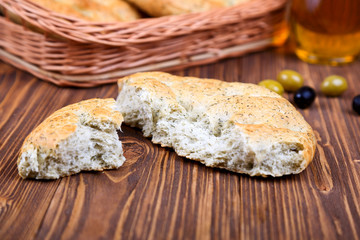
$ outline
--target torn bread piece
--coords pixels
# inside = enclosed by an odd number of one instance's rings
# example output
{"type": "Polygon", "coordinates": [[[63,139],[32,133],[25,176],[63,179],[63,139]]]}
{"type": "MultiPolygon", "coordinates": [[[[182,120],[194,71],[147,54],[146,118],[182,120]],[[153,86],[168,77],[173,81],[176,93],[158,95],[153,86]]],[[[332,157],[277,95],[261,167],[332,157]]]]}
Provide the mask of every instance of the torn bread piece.
{"type": "Polygon", "coordinates": [[[117,109],[114,99],[90,99],[67,106],[55,112],[46,119],[26,138],[21,150],[18,160],[18,170],[21,177],[25,178],[48,179],[57,179],[60,177],[68,176],[79,172],[92,170],[99,171],[106,169],[111,169],[120,167],[125,161],[123,154],[122,145],[118,138],[117,130],[120,129],[123,118],[121,114],[117,109]]]}
{"type": "Polygon", "coordinates": [[[204,163],[206,166],[223,168],[235,172],[248,174],[252,176],[279,176],[298,173],[304,170],[314,157],[316,142],[313,130],[298,111],[283,97],[261,86],[236,82],[231,83],[212,79],[202,79],[191,77],[179,77],[159,72],[137,73],[123,78],[118,81],[119,93],[117,100],[118,106],[124,117],[124,122],[132,126],[141,128],[145,137],[152,137],[152,141],[167,147],[172,147],[178,155],[204,163]]]}

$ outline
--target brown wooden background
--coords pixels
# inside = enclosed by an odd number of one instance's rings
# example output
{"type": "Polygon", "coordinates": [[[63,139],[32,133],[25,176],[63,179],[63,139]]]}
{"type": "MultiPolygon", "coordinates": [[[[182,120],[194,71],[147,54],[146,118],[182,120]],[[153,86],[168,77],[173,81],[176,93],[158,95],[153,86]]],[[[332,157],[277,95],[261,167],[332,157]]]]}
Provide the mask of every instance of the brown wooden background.
{"type": "MultiPolygon", "coordinates": [[[[360,117],[351,110],[351,99],[360,92],[360,61],[343,67],[315,66],[301,62],[284,50],[278,49],[225,60],[218,63],[175,72],[174,74],[216,78],[228,81],[239,81],[256,83],[265,78],[274,78],[281,69],[297,69],[305,78],[306,84],[318,89],[322,79],[331,74],[340,74],[348,79],[349,89],[341,98],[327,98],[320,94],[312,107],[301,112],[314,129],[318,140],[318,146],[314,160],[302,174],[277,178],[254,178],[221,170],[208,168],[201,164],[177,156],[171,149],[161,148],[143,137],[139,130],[124,126],[120,137],[123,142],[127,160],[121,169],[98,173],[86,172],[54,181],[23,180],[17,175],[16,161],[19,150],[25,137],[37,125],[54,111],[66,105],[93,97],[117,97],[117,88],[115,84],[90,89],[60,88],[37,79],[0,61],[0,239],[109,239],[113,238],[130,239],[359,239],[360,229],[360,117]]],[[[284,95],[290,100],[293,95],[284,95]]]]}

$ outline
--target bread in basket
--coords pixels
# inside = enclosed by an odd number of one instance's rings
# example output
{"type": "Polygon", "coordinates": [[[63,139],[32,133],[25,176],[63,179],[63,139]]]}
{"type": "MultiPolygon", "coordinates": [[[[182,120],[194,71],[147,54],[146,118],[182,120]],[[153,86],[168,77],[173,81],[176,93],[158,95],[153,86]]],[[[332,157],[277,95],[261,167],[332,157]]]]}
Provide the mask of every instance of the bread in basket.
{"type": "Polygon", "coordinates": [[[114,82],[122,76],[141,71],[160,70],[171,70],[185,67],[213,62],[223,58],[239,55],[283,43],[287,36],[287,32],[284,20],[286,0],[253,0],[236,6],[203,12],[153,18],[148,18],[127,22],[104,23],[86,21],[54,12],[44,8],[28,0],[0,0],[0,6],[4,14],[0,18],[0,55],[1,59],[40,78],[61,86],[70,86],[89,87],[114,82]],[[17,23],[13,21],[11,15],[15,15],[20,19],[17,23]]]}

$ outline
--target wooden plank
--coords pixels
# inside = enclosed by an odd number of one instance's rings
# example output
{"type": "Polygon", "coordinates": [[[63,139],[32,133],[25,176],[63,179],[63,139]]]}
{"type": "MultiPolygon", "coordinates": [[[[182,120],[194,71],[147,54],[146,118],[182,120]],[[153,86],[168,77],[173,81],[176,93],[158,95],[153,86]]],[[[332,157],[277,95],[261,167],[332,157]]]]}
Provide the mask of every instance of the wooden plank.
{"type": "Polygon", "coordinates": [[[1,69],[7,68],[7,71],[3,72],[0,86],[1,92],[0,113],[0,133],[1,139],[0,154],[1,158],[0,167],[0,233],[1,239],[24,239],[34,237],[42,220],[47,208],[58,185],[56,181],[49,182],[41,181],[24,181],[18,175],[16,165],[17,155],[22,143],[23,139],[42,118],[42,113],[45,109],[40,107],[35,110],[32,106],[37,105],[39,98],[36,96],[30,98],[30,92],[45,90],[45,88],[39,85],[39,81],[30,76],[14,70],[2,64],[0,66],[1,69]],[[35,115],[37,117],[31,118],[35,115]]]}
{"type": "MultiPolygon", "coordinates": [[[[305,64],[280,49],[224,60],[218,63],[175,72],[180,75],[217,78],[227,81],[239,81],[256,83],[265,78],[275,78],[279,71],[287,68],[299,71],[305,77],[305,83],[317,89],[318,97],[311,108],[300,111],[314,129],[317,136],[318,146],[314,161],[302,174],[277,178],[254,178],[217,169],[208,168],[199,163],[179,157],[170,148],[162,148],[143,137],[140,130],[124,126],[119,136],[123,143],[127,160],[122,168],[100,173],[87,172],[55,181],[35,181],[23,180],[17,175],[16,158],[24,138],[33,128],[55,110],[74,102],[94,97],[117,97],[117,88],[115,84],[91,89],[61,88],[38,80],[5,64],[0,64],[0,239],[107,239],[111,238],[130,239],[307,239],[360,239],[360,117],[351,110],[351,99],[360,92],[358,77],[360,73],[360,61],[344,67],[331,67],[305,64]],[[349,90],[340,98],[327,98],[319,92],[320,80],[331,74],[341,74],[349,80],[349,90]]],[[[285,94],[285,98],[292,99],[293,94],[285,94]]]]}

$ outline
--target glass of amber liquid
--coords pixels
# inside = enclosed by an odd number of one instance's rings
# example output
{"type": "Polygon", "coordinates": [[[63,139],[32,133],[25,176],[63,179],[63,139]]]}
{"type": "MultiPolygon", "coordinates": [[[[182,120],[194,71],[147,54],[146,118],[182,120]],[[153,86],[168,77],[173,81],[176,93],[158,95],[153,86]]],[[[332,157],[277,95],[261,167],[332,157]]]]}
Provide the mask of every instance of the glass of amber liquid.
{"type": "Polygon", "coordinates": [[[292,37],[295,41],[296,47],[295,52],[298,57],[304,61],[312,63],[335,65],[339,65],[351,62],[359,55],[360,51],[360,0],[292,0],[291,4],[291,8],[290,20],[292,37]]]}

